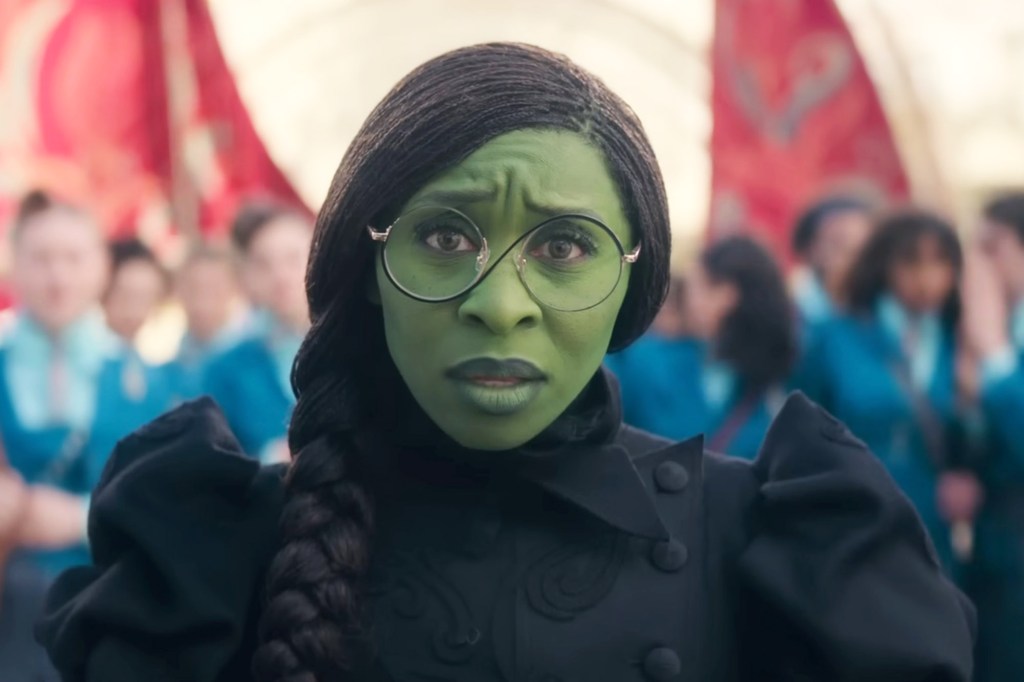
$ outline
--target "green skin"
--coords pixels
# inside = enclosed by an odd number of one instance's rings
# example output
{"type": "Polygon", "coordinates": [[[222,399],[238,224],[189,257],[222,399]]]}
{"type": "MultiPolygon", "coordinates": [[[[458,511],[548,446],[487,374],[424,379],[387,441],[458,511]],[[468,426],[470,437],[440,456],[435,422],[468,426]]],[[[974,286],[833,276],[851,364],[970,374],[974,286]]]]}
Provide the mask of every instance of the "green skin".
{"type": "MultiPolygon", "coordinates": [[[[409,298],[390,283],[378,259],[375,287],[371,287],[370,298],[381,304],[389,353],[415,399],[433,421],[456,442],[468,448],[492,451],[510,450],[531,440],[559,417],[593,377],[605,355],[629,283],[626,270],[611,295],[596,307],[578,312],[560,312],[536,303],[520,280],[512,257],[505,257],[477,287],[458,299],[442,303],[426,303],[409,298]],[[461,362],[476,358],[528,360],[545,373],[547,379],[521,387],[485,385],[448,378],[445,371],[461,362]]],[[[532,227],[552,216],[574,212],[590,214],[611,228],[628,252],[635,245],[619,192],[604,155],[581,135],[564,131],[520,130],[499,136],[422,187],[401,210],[400,214],[421,206],[444,205],[461,210],[482,228],[494,254],[499,254],[532,227]]]]}

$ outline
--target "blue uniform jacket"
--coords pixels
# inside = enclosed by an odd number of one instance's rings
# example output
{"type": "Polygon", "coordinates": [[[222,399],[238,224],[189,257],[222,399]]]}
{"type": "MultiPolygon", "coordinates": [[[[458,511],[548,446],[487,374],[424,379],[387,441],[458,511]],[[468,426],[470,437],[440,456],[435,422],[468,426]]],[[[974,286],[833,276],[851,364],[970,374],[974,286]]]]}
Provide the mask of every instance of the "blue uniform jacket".
{"type": "Polygon", "coordinates": [[[748,406],[744,401],[742,388],[735,380],[725,391],[724,400],[712,400],[706,389],[707,346],[702,341],[691,339],[671,339],[648,335],[621,352],[608,356],[605,364],[618,377],[621,387],[625,423],[671,440],[680,440],[706,433],[708,446],[730,455],[751,459],[755,457],[770,423],[784,399],[782,390],[767,392],[748,406]]]}
{"type": "MultiPolygon", "coordinates": [[[[897,375],[896,364],[907,362],[900,348],[877,315],[853,316],[838,316],[816,328],[812,344],[807,349],[793,383],[841,420],[877,455],[917,509],[934,540],[941,559],[949,570],[953,569],[948,526],[941,518],[936,503],[936,484],[939,473],[924,430],[917,418],[911,397],[897,375]]],[[[935,358],[923,396],[947,434],[952,434],[957,425],[954,340],[948,331],[941,331],[936,339],[935,358]]]]}

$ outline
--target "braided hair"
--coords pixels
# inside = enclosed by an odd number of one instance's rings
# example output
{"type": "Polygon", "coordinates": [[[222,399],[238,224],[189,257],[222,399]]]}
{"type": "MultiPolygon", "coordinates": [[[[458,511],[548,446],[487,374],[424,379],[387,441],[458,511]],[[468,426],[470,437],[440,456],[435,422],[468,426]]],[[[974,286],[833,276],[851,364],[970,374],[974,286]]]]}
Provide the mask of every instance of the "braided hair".
{"type": "Polygon", "coordinates": [[[668,283],[670,242],[667,207],[661,176],[652,150],[636,114],[599,80],[561,55],[521,44],[485,44],[452,51],[421,65],[400,82],[370,114],[342,160],[317,220],[307,275],[307,288],[312,326],[298,354],[291,378],[297,401],[289,431],[289,446],[295,455],[286,478],[287,495],[281,521],[282,543],[267,572],[266,596],[252,668],[257,682],[334,682],[348,678],[370,655],[365,642],[366,623],[361,588],[369,566],[374,509],[361,469],[358,431],[389,407],[401,381],[386,349],[381,312],[363,294],[373,273],[374,249],[365,227],[390,224],[403,204],[436,174],[456,164],[496,136],[522,129],[557,129],[581,134],[604,153],[623,200],[629,221],[643,245],[643,255],[631,271],[629,288],[612,336],[612,348],[625,347],[647,328],[665,297],[668,283]]]}

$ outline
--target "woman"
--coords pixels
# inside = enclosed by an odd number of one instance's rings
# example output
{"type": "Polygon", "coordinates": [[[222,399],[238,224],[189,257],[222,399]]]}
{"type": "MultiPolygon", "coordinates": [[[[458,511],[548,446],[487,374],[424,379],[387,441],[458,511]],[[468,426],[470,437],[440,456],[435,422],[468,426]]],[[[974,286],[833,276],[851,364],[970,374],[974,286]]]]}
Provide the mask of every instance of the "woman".
{"type": "Polygon", "coordinates": [[[26,196],[12,227],[12,279],[20,301],[12,325],[0,345],[0,441],[12,472],[4,484],[17,486],[24,494],[17,521],[4,543],[14,550],[6,570],[0,629],[0,678],[5,680],[50,679],[35,669],[31,657],[46,661],[42,651],[31,640],[31,624],[41,610],[44,587],[66,567],[90,562],[85,533],[89,494],[99,480],[107,459],[117,440],[162,412],[169,397],[159,376],[122,343],[106,325],[99,304],[109,271],[104,234],[91,218],[77,208],[55,202],[39,192],[26,196]]]}
{"type": "Polygon", "coordinates": [[[309,324],[304,279],[313,228],[306,216],[295,209],[268,202],[254,202],[243,207],[231,228],[232,241],[240,257],[242,285],[255,310],[244,338],[210,361],[204,375],[203,387],[219,404],[246,453],[267,463],[285,461],[288,457],[285,435],[294,400],[290,382],[291,367],[309,324]]]}
{"type": "MultiPolygon", "coordinates": [[[[230,252],[206,246],[199,246],[190,252],[176,274],[175,289],[185,317],[186,331],[180,343],[177,355],[166,367],[175,393],[175,403],[195,398],[203,393],[203,382],[209,363],[225,351],[238,343],[244,332],[244,315],[240,314],[234,265],[230,252]]],[[[290,398],[290,386],[285,393],[290,398]]]]}
{"type": "Polygon", "coordinates": [[[1018,191],[993,198],[984,208],[978,246],[967,260],[963,286],[964,308],[961,352],[966,365],[973,368],[974,380],[962,388],[975,405],[975,432],[987,452],[979,472],[985,487],[984,504],[978,516],[969,592],[978,608],[979,624],[976,680],[982,682],[1024,679],[1024,651],[1019,645],[1018,624],[1024,621],[1024,420],[1024,218],[1024,192],[1018,191]]]}
{"type": "Polygon", "coordinates": [[[704,456],[697,441],[675,445],[622,425],[617,396],[599,367],[607,349],[622,347],[642,333],[662,303],[668,278],[669,233],[665,195],[654,157],[636,116],[598,80],[564,58],[527,46],[494,43],[450,52],[414,70],[373,110],[342,162],[318,222],[307,283],[312,321],[293,374],[298,401],[288,434],[295,457],[287,471],[245,460],[210,402],[189,404],[123,443],[92,515],[98,567],[68,574],[52,594],[53,610],[39,632],[69,680],[241,680],[261,680],[702,680],[968,680],[973,615],[933,562],[916,517],[881,469],[839,425],[800,397],[783,410],[758,465],[704,456]]]}
{"type": "Polygon", "coordinates": [[[793,317],[783,278],[771,255],[750,238],[733,236],[708,247],[688,280],[687,319],[694,338],[669,340],[647,336],[622,353],[610,356],[609,366],[620,379],[625,422],[669,439],[687,438],[702,433],[706,434],[705,446],[712,450],[753,460],[771,421],[785,399],[783,387],[795,358],[796,342],[793,317]]]}
{"type": "Polygon", "coordinates": [[[130,346],[134,346],[139,332],[168,295],[169,285],[168,275],[152,250],[136,237],[114,241],[110,246],[111,276],[103,301],[108,326],[130,346]]]}
{"type": "Polygon", "coordinates": [[[954,471],[963,453],[953,437],[959,431],[955,371],[955,338],[960,306],[958,287],[962,265],[961,247],[954,229],[942,219],[924,212],[906,211],[883,220],[852,269],[848,285],[851,314],[833,320],[819,329],[798,376],[796,384],[844,422],[879,458],[913,502],[929,530],[947,569],[955,573],[957,565],[952,534],[954,524],[968,521],[976,502],[964,498],[974,479],[954,471]]]}
{"type": "Polygon", "coordinates": [[[864,200],[853,196],[837,195],[822,199],[810,205],[797,221],[793,229],[792,244],[793,252],[806,268],[795,287],[794,296],[805,334],[813,333],[814,328],[843,309],[844,287],[849,271],[871,234],[873,227],[873,207],[864,200]]]}

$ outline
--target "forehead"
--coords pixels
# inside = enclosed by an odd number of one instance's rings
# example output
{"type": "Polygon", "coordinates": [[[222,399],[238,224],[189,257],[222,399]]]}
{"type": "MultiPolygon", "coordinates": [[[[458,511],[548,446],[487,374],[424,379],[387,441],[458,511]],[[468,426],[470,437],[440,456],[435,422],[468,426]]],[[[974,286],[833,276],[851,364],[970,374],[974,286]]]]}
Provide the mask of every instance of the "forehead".
{"type": "Polygon", "coordinates": [[[312,225],[307,221],[297,216],[286,215],[272,219],[257,232],[252,239],[250,251],[261,250],[274,250],[280,248],[283,244],[303,246],[312,240],[312,225]]]}
{"type": "Polygon", "coordinates": [[[100,229],[86,216],[70,211],[59,209],[53,209],[33,217],[22,227],[20,234],[16,238],[16,248],[60,248],[67,249],[78,248],[102,250],[104,242],[100,229]]]}
{"type": "Polygon", "coordinates": [[[603,153],[581,135],[566,131],[540,130],[522,130],[508,133],[493,139],[455,166],[439,174],[418,191],[406,205],[405,209],[426,205],[440,205],[463,209],[496,207],[508,212],[531,212],[542,216],[575,213],[594,215],[613,227],[625,223],[621,197],[603,153]]]}

